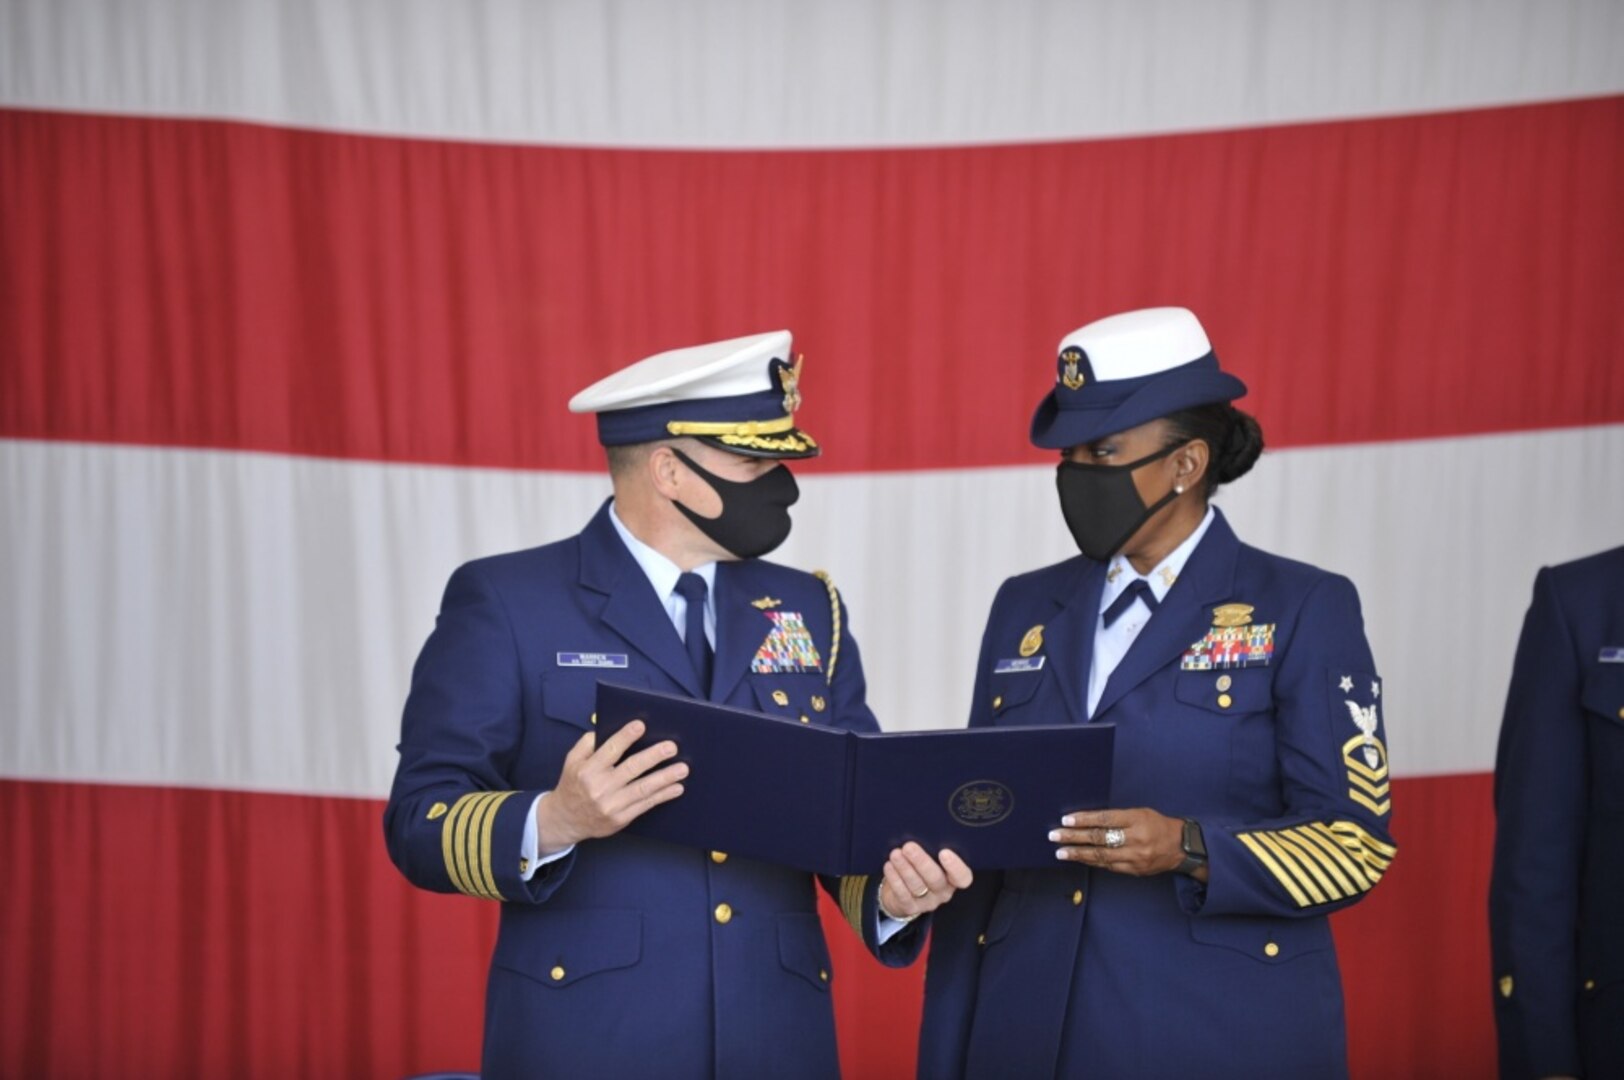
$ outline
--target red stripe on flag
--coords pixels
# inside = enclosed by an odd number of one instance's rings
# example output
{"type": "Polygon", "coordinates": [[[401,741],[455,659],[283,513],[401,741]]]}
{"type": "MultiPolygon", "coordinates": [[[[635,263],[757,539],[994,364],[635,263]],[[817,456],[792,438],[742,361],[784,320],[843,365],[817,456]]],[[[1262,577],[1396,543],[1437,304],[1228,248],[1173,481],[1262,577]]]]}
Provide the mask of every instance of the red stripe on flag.
{"type": "MultiPolygon", "coordinates": [[[[0,892],[0,940],[8,943],[8,963],[0,966],[0,1075],[380,1076],[476,1066],[481,1033],[484,974],[494,939],[495,905],[417,891],[400,878],[383,853],[379,803],[370,801],[197,790],[0,781],[0,834],[12,866],[28,868],[0,892]]],[[[1492,1075],[1494,1059],[1485,903],[1493,825],[1489,775],[1395,780],[1399,859],[1373,896],[1334,919],[1345,986],[1354,1076],[1492,1075]]],[[[831,905],[825,904],[843,1068],[848,1077],[912,1075],[924,967],[888,971],[867,957],[831,905]]]]}
{"type": "Polygon", "coordinates": [[[561,469],[599,468],[589,422],[564,415],[566,398],[596,376],[654,350],[785,325],[808,354],[806,424],[830,449],[821,467],[857,471],[1041,461],[1024,439],[1032,404],[1054,377],[1049,357],[1061,335],[1088,319],[1139,305],[1186,302],[1204,318],[1225,362],[1244,375],[1273,445],[1380,440],[1624,421],[1624,320],[1624,97],[1460,113],[1078,143],[922,150],[814,152],[662,152],[486,145],[329,134],[240,124],[0,111],[0,435],[246,449],[358,458],[561,469]]]}

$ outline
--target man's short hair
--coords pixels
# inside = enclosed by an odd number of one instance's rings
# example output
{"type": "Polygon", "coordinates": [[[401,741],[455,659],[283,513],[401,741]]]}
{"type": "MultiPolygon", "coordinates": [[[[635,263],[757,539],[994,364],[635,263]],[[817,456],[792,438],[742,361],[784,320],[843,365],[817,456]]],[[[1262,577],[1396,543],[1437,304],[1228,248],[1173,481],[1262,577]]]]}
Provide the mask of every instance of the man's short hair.
{"type": "Polygon", "coordinates": [[[605,447],[608,469],[612,479],[619,479],[630,474],[642,466],[657,447],[667,444],[668,440],[657,440],[640,443],[605,447]]]}

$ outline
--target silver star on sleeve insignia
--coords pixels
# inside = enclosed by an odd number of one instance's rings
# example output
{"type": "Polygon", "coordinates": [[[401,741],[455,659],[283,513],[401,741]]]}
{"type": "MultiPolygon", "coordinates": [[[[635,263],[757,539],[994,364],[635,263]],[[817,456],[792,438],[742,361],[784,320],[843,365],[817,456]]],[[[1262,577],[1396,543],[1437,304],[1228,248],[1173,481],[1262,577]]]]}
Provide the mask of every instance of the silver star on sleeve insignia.
{"type": "Polygon", "coordinates": [[[1374,698],[1379,698],[1381,691],[1379,683],[1373,680],[1371,686],[1371,693],[1374,698]]]}
{"type": "Polygon", "coordinates": [[[1339,683],[1340,690],[1345,693],[1351,693],[1353,689],[1353,681],[1351,676],[1344,675],[1341,679],[1339,683]]]}

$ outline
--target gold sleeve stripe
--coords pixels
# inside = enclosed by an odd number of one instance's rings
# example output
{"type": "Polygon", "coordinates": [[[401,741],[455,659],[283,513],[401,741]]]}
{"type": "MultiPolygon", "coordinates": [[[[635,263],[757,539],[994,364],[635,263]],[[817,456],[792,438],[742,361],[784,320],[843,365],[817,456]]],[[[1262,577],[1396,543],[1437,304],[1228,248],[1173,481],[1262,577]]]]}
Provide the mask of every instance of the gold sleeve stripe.
{"type": "Polygon", "coordinates": [[[1309,826],[1300,826],[1288,831],[1305,844],[1312,845],[1318,849],[1322,859],[1327,858],[1344,873],[1339,878],[1346,884],[1348,893],[1367,891],[1373,883],[1361,867],[1348,856],[1334,840],[1321,835],[1309,826]]]}
{"type": "Polygon", "coordinates": [[[1319,881],[1323,889],[1331,898],[1336,899],[1352,896],[1358,891],[1342,872],[1336,862],[1316,845],[1300,836],[1296,829],[1285,829],[1274,834],[1278,842],[1294,850],[1319,881]]]}
{"type": "Polygon", "coordinates": [[[467,794],[451,804],[451,812],[440,819],[440,858],[445,859],[445,872],[458,892],[468,893],[468,886],[463,881],[463,875],[456,873],[456,847],[450,840],[456,825],[473,794],[467,794]]]}
{"type": "Polygon", "coordinates": [[[1273,875],[1301,907],[1307,907],[1312,904],[1290,877],[1275,861],[1265,848],[1248,833],[1240,833],[1237,837],[1273,875]]]}
{"type": "Polygon", "coordinates": [[[1380,881],[1397,850],[1393,845],[1377,840],[1355,822],[1337,820],[1326,823],[1317,821],[1279,830],[1241,833],[1236,836],[1302,908],[1352,897],[1367,891],[1380,881]]]}
{"type": "Polygon", "coordinates": [[[501,792],[482,806],[483,820],[480,826],[480,841],[476,854],[480,869],[480,882],[490,899],[505,900],[496,885],[492,856],[492,837],[498,809],[514,792],[501,792]]]}
{"type": "Polygon", "coordinates": [[[1309,828],[1329,842],[1334,843],[1353,861],[1360,867],[1372,886],[1379,881],[1391,860],[1382,857],[1367,849],[1358,837],[1369,835],[1350,823],[1336,821],[1328,824],[1316,822],[1310,823],[1309,828]]]}
{"type": "Polygon", "coordinates": [[[1383,798],[1390,793],[1390,783],[1385,781],[1379,784],[1372,783],[1351,772],[1348,777],[1350,784],[1372,798],[1378,799],[1383,798]]]}
{"type": "Polygon", "coordinates": [[[1369,798],[1351,786],[1348,790],[1348,796],[1351,801],[1370,810],[1373,814],[1380,816],[1388,813],[1391,808],[1391,800],[1384,800],[1379,803],[1369,798]]]}
{"type": "Polygon", "coordinates": [[[471,798],[459,817],[453,839],[453,850],[459,874],[466,886],[469,895],[483,896],[479,883],[474,875],[470,857],[470,837],[478,810],[491,799],[491,793],[483,792],[471,798]]]}
{"type": "Polygon", "coordinates": [[[456,889],[470,896],[498,900],[504,899],[496,886],[491,853],[491,845],[497,809],[514,792],[471,792],[460,797],[442,821],[442,856],[451,882],[456,889]]]}
{"type": "Polygon", "coordinates": [[[1299,863],[1294,855],[1285,850],[1272,833],[1262,832],[1254,834],[1256,839],[1269,849],[1279,863],[1291,872],[1313,903],[1325,903],[1329,900],[1299,863]]]}
{"type": "Polygon", "coordinates": [[[476,792],[461,796],[453,805],[452,810],[441,819],[441,837],[442,855],[451,883],[460,891],[466,893],[470,891],[458,867],[454,839],[456,826],[469,802],[478,796],[476,792]]]}
{"type": "Polygon", "coordinates": [[[865,937],[863,926],[863,902],[869,877],[864,875],[842,877],[840,889],[840,906],[843,914],[848,922],[860,937],[865,937]]]}
{"type": "MultiPolygon", "coordinates": [[[[1359,825],[1353,822],[1337,820],[1329,824],[1330,829],[1346,836],[1355,844],[1367,848],[1377,855],[1384,857],[1389,861],[1396,855],[1396,847],[1377,840],[1359,825]]],[[[1344,846],[1348,846],[1348,841],[1343,841],[1344,846]]]]}
{"type": "Polygon", "coordinates": [[[473,840],[481,811],[494,797],[493,793],[481,792],[469,801],[459,818],[457,830],[453,838],[453,849],[459,873],[467,887],[465,891],[470,895],[490,899],[484,891],[473,855],[473,840]]]}

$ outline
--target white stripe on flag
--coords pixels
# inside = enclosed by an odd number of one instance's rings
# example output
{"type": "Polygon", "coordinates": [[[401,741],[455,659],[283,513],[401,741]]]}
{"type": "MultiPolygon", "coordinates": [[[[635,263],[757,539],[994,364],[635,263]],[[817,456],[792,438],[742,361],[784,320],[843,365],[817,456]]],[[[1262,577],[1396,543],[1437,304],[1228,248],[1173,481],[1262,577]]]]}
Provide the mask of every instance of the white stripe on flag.
{"type": "Polygon", "coordinates": [[[1613,94],[1624,91],[1624,6],[1610,0],[1491,0],[1421,4],[1406,0],[1240,0],[1085,4],[1069,0],[836,2],[720,0],[450,4],[420,0],[293,0],[270,4],[231,0],[12,0],[0,7],[0,103],[28,108],[246,120],[299,127],[479,140],[650,147],[902,146],[1086,138],[1448,110],[1613,94]]]}
{"type": "MultiPolygon", "coordinates": [[[[467,558],[537,544],[577,532],[609,490],[602,476],[341,462],[255,454],[3,440],[0,454],[0,754],[0,773],[13,776],[378,796],[386,790],[411,662],[430,628],[448,572],[467,558]]],[[[1386,682],[1393,764],[1401,776],[1489,768],[1513,647],[1537,566],[1605,548],[1624,540],[1624,501],[1603,497],[1624,454],[1624,425],[1535,433],[1270,453],[1221,503],[1245,541],[1349,574],[1361,588],[1370,636],[1386,682]]],[[[1046,466],[979,470],[809,477],[781,562],[830,570],[850,603],[877,714],[893,730],[963,724],[986,610],[1003,577],[1071,555],[1046,466]]]]}

